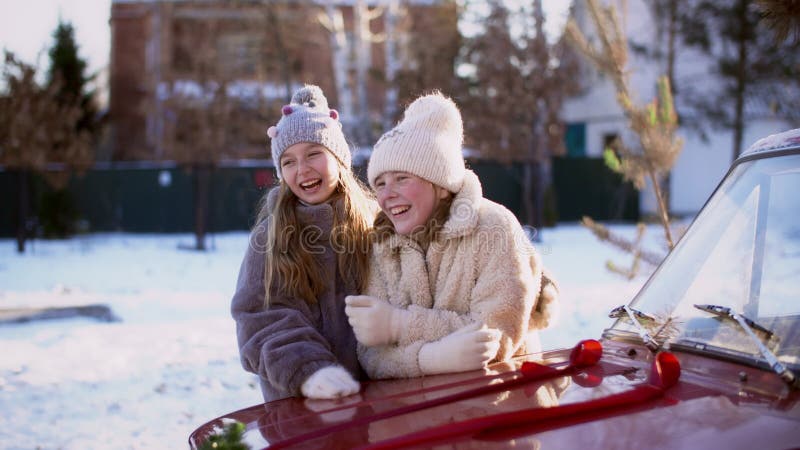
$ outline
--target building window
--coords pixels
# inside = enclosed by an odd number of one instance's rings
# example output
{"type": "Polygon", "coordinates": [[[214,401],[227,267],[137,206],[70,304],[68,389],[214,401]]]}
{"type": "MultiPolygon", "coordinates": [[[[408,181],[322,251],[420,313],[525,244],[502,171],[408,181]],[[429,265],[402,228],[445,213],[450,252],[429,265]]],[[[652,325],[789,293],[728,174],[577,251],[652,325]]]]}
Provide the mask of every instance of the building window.
{"type": "Polygon", "coordinates": [[[565,136],[565,144],[567,151],[567,157],[586,157],[586,127],[585,123],[573,123],[567,125],[565,136]]]}

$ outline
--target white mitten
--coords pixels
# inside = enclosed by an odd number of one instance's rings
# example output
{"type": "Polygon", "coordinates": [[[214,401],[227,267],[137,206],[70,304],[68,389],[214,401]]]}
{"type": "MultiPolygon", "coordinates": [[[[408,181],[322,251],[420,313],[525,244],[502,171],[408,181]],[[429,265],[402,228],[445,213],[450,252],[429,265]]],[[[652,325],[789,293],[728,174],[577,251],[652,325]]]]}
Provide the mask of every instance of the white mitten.
{"type": "Polygon", "coordinates": [[[475,323],[464,327],[436,341],[428,343],[422,346],[419,352],[418,359],[420,368],[424,374],[428,375],[475,370],[485,367],[496,355],[499,349],[501,333],[497,330],[486,328],[483,324],[475,323]]]}
{"type": "Polygon", "coordinates": [[[339,366],[329,366],[318,370],[308,377],[301,387],[301,392],[306,398],[323,399],[330,399],[347,396],[358,392],[360,388],[359,383],[343,368],[339,366]]]}
{"type": "Polygon", "coordinates": [[[366,346],[374,346],[392,344],[399,341],[401,330],[406,327],[410,319],[410,312],[395,307],[383,300],[369,296],[347,296],[345,300],[346,304],[345,311],[358,341],[366,346]]]}

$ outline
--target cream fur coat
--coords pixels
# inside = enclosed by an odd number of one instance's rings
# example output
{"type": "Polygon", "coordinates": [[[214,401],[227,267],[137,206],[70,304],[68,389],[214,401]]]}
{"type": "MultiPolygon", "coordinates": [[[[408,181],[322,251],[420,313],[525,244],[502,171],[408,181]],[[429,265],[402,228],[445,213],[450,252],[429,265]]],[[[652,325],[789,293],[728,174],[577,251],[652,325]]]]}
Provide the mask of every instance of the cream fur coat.
{"type": "Polygon", "coordinates": [[[557,309],[557,290],[552,280],[543,274],[541,260],[514,215],[503,206],[483,198],[480,182],[475,174],[468,170],[462,188],[453,200],[449,216],[438,239],[425,251],[414,241],[396,234],[374,245],[371,255],[371,273],[366,294],[386,300],[394,306],[404,308],[411,312],[412,319],[396,344],[372,347],[358,345],[359,362],[372,379],[414,377],[423,375],[418,364],[418,353],[423,344],[437,340],[470,323],[481,322],[502,332],[501,344],[496,360],[505,360],[515,355],[540,351],[537,329],[548,327],[557,309]]]}

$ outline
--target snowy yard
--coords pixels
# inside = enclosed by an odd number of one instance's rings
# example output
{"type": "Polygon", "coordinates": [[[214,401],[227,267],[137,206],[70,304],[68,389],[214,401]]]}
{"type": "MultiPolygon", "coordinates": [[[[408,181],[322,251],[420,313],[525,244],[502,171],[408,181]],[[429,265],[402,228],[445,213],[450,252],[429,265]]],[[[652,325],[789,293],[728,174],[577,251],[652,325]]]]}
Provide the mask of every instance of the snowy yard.
{"type": "MultiPolygon", "coordinates": [[[[239,364],[233,323],[228,310],[240,263],[248,242],[246,232],[218,234],[208,240],[212,250],[204,253],[178,249],[194,242],[191,235],[154,235],[102,234],[82,236],[66,241],[34,241],[25,255],[17,255],[15,241],[0,238],[0,308],[107,304],[119,321],[107,322],[78,318],[0,325],[0,449],[187,449],[186,438],[195,427],[218,416],[262,401],[255,377],[244,372],[239,364]]],[[[646,279],[642,276],[630,282],[606,271],[604,264],[609,257],[620,264],[629,265],[630,258],[597,241],[587,230],[574,224],[544,230],[543,241],[538,247],[545,262],[561,283],[562,309],[559,324],[541,335],[544,348],[573,345],[579,338],[598,337],[608,323],[607,312],[613,307],[629,301],[646,279]]],[[[632,237],[633,226],[618,226],[613,229],[632,237]]],[[[649,232],[651,241],[659,238],[654,228],[649,232]]]]}

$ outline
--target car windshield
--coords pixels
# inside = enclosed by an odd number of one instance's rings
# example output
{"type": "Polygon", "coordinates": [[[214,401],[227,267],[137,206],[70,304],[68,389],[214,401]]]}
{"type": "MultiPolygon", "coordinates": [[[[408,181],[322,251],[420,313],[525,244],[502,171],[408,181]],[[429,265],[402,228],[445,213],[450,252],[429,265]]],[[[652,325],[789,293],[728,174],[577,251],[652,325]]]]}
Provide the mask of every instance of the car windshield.
{"type": "MultiPolygon", "coordinates": [[[[734,168],[697,217],[685,235],[629,306],[658,319],[645,325],[656,340],[671,347],[713,352],[717,356],[765,362],[757,344],[736,322],[695,307],[695,305],[717,305],[743,316],[773,333],[761,333],[762,341],[783,363],[796,368],[800,363],[800,197],[800,154],[788,154],[741,162],[734,168]]],[[[607,337],[631,337],[636,330],[628,319],[618,319],[607,333],[607,337]]]]}

